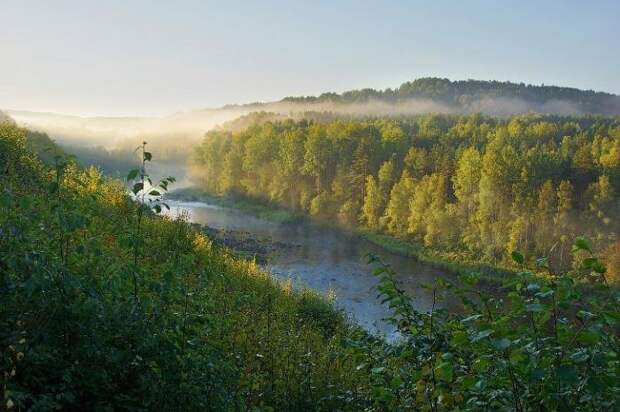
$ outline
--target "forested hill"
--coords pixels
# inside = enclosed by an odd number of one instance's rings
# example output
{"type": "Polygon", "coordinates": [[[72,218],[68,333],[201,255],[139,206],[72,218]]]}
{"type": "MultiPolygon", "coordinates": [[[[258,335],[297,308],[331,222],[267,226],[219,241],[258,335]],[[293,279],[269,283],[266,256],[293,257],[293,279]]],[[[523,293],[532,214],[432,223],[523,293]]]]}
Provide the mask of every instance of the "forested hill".
{"type": "MultiPolygon", "coordinates": [[[[395,280],[393,270],[375,261],[379,295],[393,312],[388,318],[403,337],[392,346],[355,328],[325,300],[310,291],[293,289],[291,283],[278,283],[253,262],[236,259],[187,222],[165,218],[152,203],[132,202],[122,182],[104,178],[96,168],[82,169],[58,157],[47,167],[29,149],[27,132],[12,124],[0,123],[0,411],[176,411],[180,410],[233,411],[354,411],[541,410],[618,411],[620,365],[617,338],[620,299],[608,283],[609,273],[593,252],[594,244],[581,237],[571,246],[581,263],[576,269],[539,276],[525,272],[502,278],[501,299],[479,287],[477,273],[467,273],[459,279],[464,288],[441,279],[431,286],[438,302],[445,298],[461,302],[462,312],[433,307],[430,312],[417,312],[395,280]]],[[[354,125],[325,139],[320,128],[308,131],[305,122],[288,122],[277,127],[267,122],[257,135],[236,135],[218,151],[224,159],[221,183],[237,183],[236,158],[254,162],[256,174],[243,173],[243,184],[261,190],[271,180],[271,193],[279,194],[283,176],[303,190],[328,187],[320,156],[344,151],[327,151],[333,141],[346,149],[348,140],[361,141],[353,170],[373,164],[364,160],[364,153],[378,153],[370,138],[357,138],[365,130],[354,125]],[[308,150],[308,176],[296,176],[304,145],[308,150]],[[270,141],[278,142],[283,163],[268,161],[270,141]],[[256,157],[246,157],[241,150],[259,149],[256,157]]],[[[459,162],[457,195],[465,208],[487,203],[496,184],[500,194],[508,194],[506,167],[514,151],[489,141],[484,158],[476,160],[475,149],[466,149],[459,162]],[[470,199],[477,189],[475,172],[482,161],[485,196],[477,202],[470,199]],[[500,164],[491,176],[486,166],[496,161],[500,164]]],[[[598,207],[611,192],[603,176],[617,170],[617,144],[606,137],[618,129],[603,121],[588,128],[607,135],[590,145],[587,134],[562,147],[578,164],[576,172],[596,161],[585,180],[598,176],[593,205],[598,207]]],[[[527,159],[537,165],[555,156],[551,137],[527,159]]],[[[150,189],[134,169],[127,176],[137,197],[150,189]]],[[[428,205],[422,190],[439,181],[436,175],[413,182],[422,188],[415,205],[428,205]]],[[[564,184],[557,218],[560,228],[568,198],[568,184],[564,184]]],[[[539,195],[540,210],[553,217],[552,200],[539,195]]],[[[382,135],[391,137],[384,149],[400,140],[394,123],[382,135]]],[[[480,130],[471,123],[459,125],[476,140],[480,130]]],[[[323,210],[325,193],[312,199],[313,208],[323,210]]],[[[527,258],[514,250],[512,260],[521,267],[527,258]]],[[[378,184],[384,183],[390,166],[381,166],[378,184]]],[[[448,216],[451,211],[439,208],[432,221],[448,216]]],[[[149,173],[151,153],[142,151],[142,157],[149,173]]],[[[405,178],[401,193],[412,185],[405,178]]],[[[416,228],[428,222],[413,219],[416,228]]],[[[571,125],[556,125],[569,133],[571,125]]],[[[459,220],[443,220],[455,227],[459,220]]],[[[536,125],[541,132],[552,126],[536,125]]],[[[555,187],[545,183],[544,193],[555,187]]],[[[330,186],[349,190],[340,183],[330,186]]],[[[433,196],[430,206],[440,205],[433,196]]]]}
{"type": "Polygon", "coordinates": [[[533,258],[547,254],[553,263],[565,269],[573,264],[567,257],[571,247],[570,240],[583,233],[596,240],[596,248],[606,249],[613,279],[620,279],[618,232],[620,219],[620,118],[547,116],[532,114],[505,119],[475,115],[430,115],[388,119],[358,119],[322,121],[268,121],[239,132],[211,131],[196,150],[192,162],[191,176],[195,183],[211,192],[261,198],[319,218],[349,226],[358,226],[416,242],[462,260],[510,261],[512,250],[522,250],[533,258]]]}
{"type": "Polygon", "coordinates": [[[369,88],[347,91],[340,94],[328,92],[317,96],[285,97],[281,102],[296,103],[325,103],[348,104],[373,102],[400,103],[414,99],[429,100],[439,105],[435,111],[449,111],[482,112],[492,114],[511,114],[532,111],[557,114],[591,114],[614,115],[620,114],[620,96],[604,92],[596,92],[592,90],[581,90],[575,88],[494,81],[469,80],[451,81],[447,79],[429,77],[406,82],[395,89],[376,90],[369,88]]]}

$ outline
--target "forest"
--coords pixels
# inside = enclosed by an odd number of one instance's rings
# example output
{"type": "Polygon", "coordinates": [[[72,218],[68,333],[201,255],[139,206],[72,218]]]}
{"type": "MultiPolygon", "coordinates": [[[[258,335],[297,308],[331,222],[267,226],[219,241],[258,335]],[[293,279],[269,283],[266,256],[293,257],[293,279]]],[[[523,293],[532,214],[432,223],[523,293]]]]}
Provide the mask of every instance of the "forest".
{"type": "Polygon", "coordinates": [[[548,256],[553,269],[567,270],[581,263],[572,260],[570,252],[573,239],[579,235],[587,235],[604,254],[609,266],[609,281],[620,281],[619,204],[620,176],[620,119],[616,117],[560,117],[532,114],[502,118],[479,115],[424,115],[394,119],[339,119],[317,116],[312,120],[272,120],[264,113],[261,121],[242,131],[216,130],[208,133],[192,157],[191,174],[195,183],[211,192],[259,198],[300,211],[316,218],[350,227],[358,226],[417,243],[457,260],[480,260],[496,264],[510,263],[512,250],[521,250],[533,264],[536,256],[548,256]]]}
{"type": "Polygon", "coordinates": [[[489,112],[511,114],[531,110],[544,113],[569,114],[587,114],[620,115],[620,97],[609,93],[581,90],[575,88],[495,81],[471,80],[452,81],[444,78],[428,77],[406,82],[394,89],[377,90],[369,88],[347,91],[340,94],[332,92],[324,93],[318,96],[285,97],[282,101],[292,103],[323,103],[328,102],[342,104],[377,102],[397,103],[412,100],[429,100],[444,106],[444,110],[460,112],[489,112]]]}
{"type": "MultiPolygon", "coordinates": [[[[616,289],[609,285],[604,261],[599,259],[593,242],[581,236],[571,240],[568,250],[581,265],[560,273],[543,254],[534,273],[526,269],[528,254],[515,250],[509,255],[520,272],[504,278],[490,294],[476,273],[463,274],[457,283],[439,278],[431,286],[434,304],[429,312],[415,310],[399,286],[393,270],[378,257],[368,257],[378,279],[377,292],[392,311],[389,319],[399,331],[402,339],[391,344],[358,328],[326,298],[275,279],[253,262],[236,258],[187,221],[161,216],[165,193],[174,182],[170,177],[150,186],[150,162],[155,155],[141,147],[141,168],[129,171],[124,182],[104,177],[97,168],[82,168],[60,153],[43,162],[29,132],[5,121],[0,124],[0,369],[3,410],[292,410],[429,410],[612,410],[618,406],[620,390],[617,330],[620,300],[616,289]],[[451,312],[439,304],[449,296],[461,300],[461,311],[451,312]]],[[[485,188],[461,179],[476,174],[475,161],[482,162],[481,178],[501,182],[501,169],[489,177],[487,153],[494,149],[484,136],[471,132],[459,160],[473,157],[474,166],[458,163],[453,192],[446,178],[414,154],[425,149],[445,160],[441,167],[450,168],[450,152],[417,145],[412,155],[399,158],[409,130],[434,130],[428,117],[409,122],[319,123],[302,122],[268,123],[250,129],[249,134],[219,134],[209,141],[227,147],[221,170],[237,173],[217,175],[218,190],[248,190],[250,179],[297,206],[316,214],[327,213],[398,229],[367,200],[379,196],[381,185],[389,174],[416,188],[444,184],[446,192],[428,204],[440,204],[439,214],[469,206],[482,211],[483,199],[459,205],[461,194],[485,188]],[[295,192],[278,192],[277,163],[254,163],[257,174],[247,173],[244,146],[266,159],[272,152],[256,139],[281,139],[289,168],[284,170],[295,192]],[[364,144],[351,148],[350,183],[334,183],[348,175],[328,145],[338,143],[344,148],[351,135],[364,144]],[[349,194],[351,208],[329,212],[334,187],[349,194]],[[319,133],[329,128],[342,131],[332,140],[319,133]],[[325,170],[315,160],[324,155],[332,155],[325,170]]],[[[601,182],[613,179],[613,135],[616,123],[599,119],[582,124],[545,121],[548,128],[561,127],[565,134],[578,127],[590,160],[595,142],[602,151],[585,178],[535,176],[540,191],[561,190],[561,182],[569,181],[575,193],[594,191],[586,206],[602,205],[601,182]]],[[[469,118],[462,125],[471,121],[471,130],[504,128],[486,119],[469,118]]],[[[596,209],[596,230],[605,234],[610,223],[596,209]]],[[[553,153],[554,136],[547,136],[544,153],[553,153]]],[[[540,122],[523,119],[526,129],[540,122]]],[[[504,166],[508,155],[493,158],[504,166]]],[[[429,223],[413,219],[415,229],[429,223]]]]}

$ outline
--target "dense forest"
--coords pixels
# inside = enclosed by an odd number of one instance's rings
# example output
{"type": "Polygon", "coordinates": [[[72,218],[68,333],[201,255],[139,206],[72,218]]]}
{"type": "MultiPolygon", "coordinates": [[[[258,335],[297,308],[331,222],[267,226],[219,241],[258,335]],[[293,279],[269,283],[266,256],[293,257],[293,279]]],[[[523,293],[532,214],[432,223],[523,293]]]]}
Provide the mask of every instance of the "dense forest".
{"type": "MultiPolygon", "coordinates": [[[[251,261],[238,260],[189,223],[160,216],[162,195],[174,181],[168,178],[150,188],[149,165],[153,155],[141,147],[142,168],[129,171],[124,183],[106,178],[95,168],[82,169],[59,154],[47,166],[28,147],[28,132],[6,122],[0,124],[0,380],[2,410],[158,410],[473,410],[612,410],[618,406],[620,387],[617,330],[620,299],[606,281],[606,269],[587,240],[578,237],[571,248],[582,264],[569,272],[554,272],[544,258],[538,261],[539,274],[524,272],[505,278],[497,293],[487,294],[474,273],[461,276],[460,287],[441,279],[429,286],[437,303],[429,312],[417,312],[397,284],[393,270],[372,256],[379,293],[392,310],[391,320],[403,338],[391,345],[351,325],[329,302],[307,290],[293,290],[290,282],[278,283],[251,261]],[[462,312],[447,312],[439,303],[449,294],[462,300],[462,312]],[[135,197],[127,195],[128,184],[135,197]]],[[[312,133],[297,146],[304,132],[343,124],[290,123],[257,126],[255,136],[281,136],[267,131],[285,131],[292,148],[291,167],[305,157],[305,147],[325,149],[330,140],[312,133]]],[[[318,191],[309,208],[324,211],[316,196],[327,197],[328,175],[308,158],[308,166],[287,171],[298,174],[290,187],[318,191]]],[[[349,186],[362,199],[368,198],[372,171],[389,168],[384,161],[359,155],[350,170],[368,170],[367,180],[349,186]]],[[[440,180],[437,174],[420,175],[422,168],[400,173],[415,182],[440,180]]],[[[390,123],[391,139],[381,147],[398,155],[398,126],[390,123]]],[[[363,137],[380,123],[349,124],[368,145],[374,141],[363,137]]],[[[585,190],[610,172],[605,169],[584,179],[585,190]]],[[[243,135],[221,135],[220,144],[243,144],[243,135]]],[[[263,186],[267,165],[258,164],[254,178],[263,186]]],[[[219,180],[227,190],[244,184],[221,175],[219,180]]],[[[525,256],[516,250],[511,255],[516,265],[525,265],[525,256]]],[[[265,157],[273,147],[257,145],[252,150],[265,157]]],[[[239,153],[229,149],[224,156],[225,166],[239,153]]],[[[611,123],[601,122],[601,134],[614,130],[611,123]]],[[[290,202],[299,202],[302,196],[286,194],[290,202]]]]}
{"type": "Polygon", "coordinates": [[[596,117],[555,117],[531,114],[504,119],[477,115],[430,115],[392,119],[304,120],[264,121],[241,131],[216,130],[208,133],[193,157],[192,177],[197,184],[215,193],[240,194],[263,199],[325,219],[350,226],[362,225],[372,230],[411,240],[459,257],[498,263],[509,261],[511,251],[521,250],[528,256],[549,256],[554,268],[563,270],[571,267],[570,247],[575,236],[585,234],[599,247],[605,249],[612,277],[618,279],[620,245],[618,238],[620,210],[620,119],[596,117]]]}
{"type": "Polygon", "coordinates": [[[396,103],[416,99],[430,100],[436,103],[445,105],[446,110],[473,112],[517,113],[531,110],[539,112],[557,114],[591,114],[614,115],[620,114],[620,96],[603,92],[587,91],[574,88],[493,81],[469,80],[453,81],[443,78],[420,78],[415,80],[403,83],[400,87],[393,89],[377,90],[368,88],[364,89],[347,91],[341,94],[330,92],[316,96],[286,97],[282,102],[297,103],[323,103],[327,102],[342,104],[365,103],[374,101],[396,103]]]}

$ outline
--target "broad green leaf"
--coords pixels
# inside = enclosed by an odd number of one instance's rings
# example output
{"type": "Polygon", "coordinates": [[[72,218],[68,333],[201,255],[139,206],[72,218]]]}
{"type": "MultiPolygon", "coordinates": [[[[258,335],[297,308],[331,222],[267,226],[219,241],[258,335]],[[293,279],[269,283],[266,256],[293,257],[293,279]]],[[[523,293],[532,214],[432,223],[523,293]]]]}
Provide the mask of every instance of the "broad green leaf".
{"type": "Polygon", "coordinates": [[[491,335],[494,331],[491,329],[485,329],[487,330],[483,330],[477,333],[472,340],[474,342],[480,341],[481,340],[491,335]]]}
{"type": "Polygon", "coordinates": [[[521,265],[524,263],[524,257],[521,253],[517,251],[513,251],[511,254],[512,260],[521,265]]]}
{"type": "Polygon", "coordinates": [[[452,381],[453,377],[454,370],[452,364],[452,362],[443,362],[435,368],[436,376],[440,379],[448,382],[452,381]]]}
{"type": "Polygon", "coordinates": [[[132,191],[134,194],[138,194],[143,188],[143,183],[141,182],[137,182],[139,183],[134,184],[132,191]]]}
{"type": "Polygon", "coordinates": [[[558,369],[558,374],[561,380],[566,383],[571,384],[578,382],[578,376],[576,368],[572,365],[561,365],[558,369]]]}
{"type": "Polygon", "coordinates": [[[133,169],[128,173],[127,177],[127,181],[130,181],[136,178],[139,172],[139,170],[137,169],[133,169]]]}
{"type": "Polygon", "coordinates": [[[587,251],[591,253],[592,251],[590,246],[589,243],[586,238],[582,237],[578,237],[575,242],[574,245],[573,250],[583,250],[587,251]]]}
{"type": "Polygon", "coordinates": [[[493,342],[493,347],[498,350],[504,350],[510,347],[511,343],[512,343],[509,339],[503,338],[504,339],[497,340],[493,342]]]}

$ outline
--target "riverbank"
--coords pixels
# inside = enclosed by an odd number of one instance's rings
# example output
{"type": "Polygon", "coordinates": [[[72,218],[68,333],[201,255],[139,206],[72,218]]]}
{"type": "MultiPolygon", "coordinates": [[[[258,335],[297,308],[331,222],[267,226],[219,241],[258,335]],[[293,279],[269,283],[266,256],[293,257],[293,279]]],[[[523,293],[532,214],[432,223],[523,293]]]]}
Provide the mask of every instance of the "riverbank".
{"type": "MultiPolygon", "coordinates": [[[[365,240],[392,254],[414,259],[422,263],[447,272],[453,275],[478,273],[487,283],[498,283],[504,276],[516,273],[512,269],[490,263],[476,261],[455,252],[438,251],[429,249],[418,243],[403,239],[397,238],[391,235],[372,231],[367,228],[359,227],[352,229],[348,227],[338,226],[337,229],[365,240]]],[[[230,197],[213,194],[195,187],[190,187],[176,190],[168,194],[169,199],[184,201],[200,201],[239,210],[262,219],[285,224],[294,224],[311,223],[320,227],[324,226],[334,229],[334,222],[327,223],[317,219],[313,219],[297,211],[293,211],[265,201],[241,196],[230,197]]]]}
{"type": "Polygon", "coordinates": [[[187,187],[179,189],[173,190],[166,195],[167,198],[174,200],[196,202],[204,202],[219,206],[233,208],[263,219],[279,223],[300,223],[309,219],[306,216],[299,212],[294,211],[256,199],[253,199],[241,196],[225,196],[213,194],[195,187],[187,187]]]}
{"type": "Polygon", "coordinates": [[[440,252],[431,250],[423,246],[413,242],[397,238],[393,236],[374,232],[366,228],[358,228],[354,231],[362,238],[382,248],[391,253],[413,258],[420,262],[457,275],[461,274],[476,273],[480,274],[483,278],[489,281],[496,281],[499,276],[504,276],[516,273],[515,271],[509,268],[486,263],[477,262],[456,253],[440,252]]]}
{"type": "Polygon", "coordinates": [[[260,237],[246,231],[242,231],[226,229],[218,229],[195,223],[196,228],[210,237],[216,245],[223,247],[230,251],[236,257],[246,260],[250,260],[262,265],[266,264],[270,255],[277,252],[288,252],[300,247],[299,245],[277,241],[270,238],[260,237]]]}

